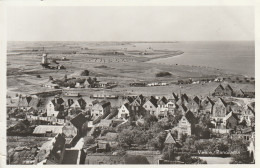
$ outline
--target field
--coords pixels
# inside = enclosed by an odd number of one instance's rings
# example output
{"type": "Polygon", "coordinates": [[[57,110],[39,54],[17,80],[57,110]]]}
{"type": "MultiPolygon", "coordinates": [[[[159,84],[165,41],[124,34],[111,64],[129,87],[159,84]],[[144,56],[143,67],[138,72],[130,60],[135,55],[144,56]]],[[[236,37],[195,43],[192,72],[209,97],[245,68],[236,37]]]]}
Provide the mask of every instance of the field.
{"type": "MultiPolygon", "coordinates": [[[[157,64],[155,60],[162,58],[180,56],[184,51],[170,49],[170,47],[166,48],[163,43],[158,43],[122,42],[9,42],[7,54],[7,78],[8,94],[17,93],[26,93],[24,94],[46,91],[53,89],[41,87],[43,83],[47,82],[50,76],[56,79],[60,79],[67,75],[70,77],[76,77],[86,78],[79,75],[82,70],[90,70],[90,77],[96,77],[101,81],[116,82],[119,86],[111,91],[119,92],[123,91],[135,94],[142,92],[147,93],[164,94],[174,90],[179,92],[180,86],[171,83],[192,78],[193,80],[206,79],[213,79],[219,76],[230,78],[234,74],[229,74],[219,69],[207,67],[180,65],[173,65],[157,64]],[[59,64],[51,63],[55,65],[64,65],[66,69],[45,69],[40,65],[41,61],[41,57],[43,53],[48,53],[48,58],[55,60],[59,64]],[[129,87],[129,83],[134,82],[141,82],[166,82],[171,84],[166,87],[145,87],[139,88],[129,87]],[[171,75],[163,77],[156,77],[156,74],[161,72],[169,72],[171,75]],[[67,60],[61,60],[64,56],[67,60]]],[[[217,85],[216,84],[203,84],[182,86],[182,88],[195,91],[194,94],[200,93],[201,88],[210,87],[206,94],[217,85]]],[[[243,76],[235,75],[239,78],[243,78],[243,76]]]]}

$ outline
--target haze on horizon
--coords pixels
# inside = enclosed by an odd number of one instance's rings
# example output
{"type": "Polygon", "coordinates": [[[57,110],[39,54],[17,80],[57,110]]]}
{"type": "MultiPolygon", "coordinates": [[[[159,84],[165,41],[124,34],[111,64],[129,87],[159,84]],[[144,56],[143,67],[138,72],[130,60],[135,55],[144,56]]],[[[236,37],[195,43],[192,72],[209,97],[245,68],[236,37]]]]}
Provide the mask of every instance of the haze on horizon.
{"type": "Polygon", "coordinates": [[[7,40],[10,41],[254,41],[254,7],[246,6],[219,6],[197,7],[192,6],[152,7],[103,7],[97,6],[93,7],[87,6],[80,7],[74,6],[62,6],[58,7],[52,6],[47,6],[43,7],[37,6],[9,6],[7,9],[7,40]]]}

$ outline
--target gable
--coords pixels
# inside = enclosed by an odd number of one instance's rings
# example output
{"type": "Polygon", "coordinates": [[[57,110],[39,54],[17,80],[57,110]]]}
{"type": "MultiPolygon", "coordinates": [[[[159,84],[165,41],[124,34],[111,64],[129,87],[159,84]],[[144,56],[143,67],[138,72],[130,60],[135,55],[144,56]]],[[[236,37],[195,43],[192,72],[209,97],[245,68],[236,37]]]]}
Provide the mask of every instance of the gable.
{"type": "Polygon", "coordinates": [[[151,108],[156,108],[153,103],[152,104],[150,100],[148,100],[143,106],[145,109],[146,107],[144,106],[148,106],[150,108],[151,105],[153,107],[151,108]]]}

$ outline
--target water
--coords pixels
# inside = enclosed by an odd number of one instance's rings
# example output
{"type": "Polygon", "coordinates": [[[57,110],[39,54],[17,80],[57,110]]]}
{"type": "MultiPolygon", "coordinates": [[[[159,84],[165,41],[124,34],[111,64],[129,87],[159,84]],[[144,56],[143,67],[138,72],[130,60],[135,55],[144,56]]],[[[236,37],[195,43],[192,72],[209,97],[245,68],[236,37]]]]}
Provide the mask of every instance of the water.
{"type": "MultiPolygon", "coordinates": [[[[149,62],[157,63],[172,64],[191,65],[211,67],[221,69],[231,73],[239,74],[251,77],[255,77],[255,51],[254,42],[244,41],[240,41],[238,42],[187,42],[169,43],[163,44],[165,43],[157,44],[157,48],[156,46],[151,46],[156,49],[161,48],[161,49],[180,50],[184,52],[184,54],[178,56],[166,58],[158,59],[149,62]]],[[[149,44],[152,45],[156,45],[156,44],[149,44]]]]}
{"type": "Polygon", "coordinates": [[[230,164],[230,163],[232,159],[231,157],[221,158],[223,157],[198,157],[200,158],[208,162],[206,163],[209,164],[230,164]]]}

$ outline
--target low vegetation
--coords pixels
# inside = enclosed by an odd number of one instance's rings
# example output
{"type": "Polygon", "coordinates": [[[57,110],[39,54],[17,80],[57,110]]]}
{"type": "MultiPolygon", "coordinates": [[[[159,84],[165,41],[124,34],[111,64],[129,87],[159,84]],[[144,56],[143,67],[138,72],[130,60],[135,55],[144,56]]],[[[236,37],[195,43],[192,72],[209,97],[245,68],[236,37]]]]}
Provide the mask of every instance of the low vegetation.
{"type": "Polygon", "coordinates": [[[156,77],[168,77],[172,75],[170,72],[160,72],[156,74],[156,77]]]}

